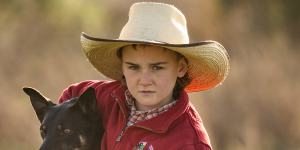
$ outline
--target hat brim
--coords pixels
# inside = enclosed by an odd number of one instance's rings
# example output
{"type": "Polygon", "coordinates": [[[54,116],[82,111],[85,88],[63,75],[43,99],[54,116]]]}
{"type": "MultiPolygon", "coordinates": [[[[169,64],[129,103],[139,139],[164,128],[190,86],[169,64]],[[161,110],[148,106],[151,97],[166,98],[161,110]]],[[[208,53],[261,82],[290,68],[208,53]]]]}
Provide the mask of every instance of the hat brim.
{"type": "Polygon", "coordinates": [[[88,35],[83,32],[81,36],[81,41],[82,47],[86,56],[92,65],[105,76],[112,79],[117,80],[122,79],[123,74],[121,61],[116,54],[118,49],[127,45],[138,44],[146,44],[158,46],[166,48],[172,50],[181,54],[188,60],[189,66],[188,72],[189,76],[192,80],[191,83],[184,89],[188,92],[191,92],[207,90],[211,88],[215,87],[222,83],[225,79],[228,73],[229,69],[229,58],[228,54],[226,50],[222,45],[217,42],[213,41],[204,41],[196,43],[184,44],[174,44],[162,43],[154,41],[137,41],[114,39],[108,39],[96,38],[88,35]]]}

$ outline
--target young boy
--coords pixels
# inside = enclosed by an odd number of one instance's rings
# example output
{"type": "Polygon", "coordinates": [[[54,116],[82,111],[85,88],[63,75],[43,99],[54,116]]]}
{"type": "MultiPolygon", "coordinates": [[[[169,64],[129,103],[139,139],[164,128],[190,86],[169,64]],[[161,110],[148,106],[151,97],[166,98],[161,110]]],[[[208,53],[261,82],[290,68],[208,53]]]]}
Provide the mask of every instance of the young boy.
{"type": "Polygon", "coordinates": [[[148,2],[140,2],[132,5],[130,9],[128,22],[123,28],[118,39],[102,39],[89,36],[83,33],[81,39],[83,49],[87,57],[94,67],[104,75],[114,80],[111,81],[101,81],[95,80],[85,81],[71,85],[64,91],[60,99],[60,103],[70,98],[78,96],[89,87],[94,87],[96,91],[98,107],[102,117],[105,130],[101,143],[101,149],[108,150],[130,150],[134,149],[139,150],[143,149],[148,150],[173,150],[177,149],[194,150],[208,150],[212,149],[207,132],[204,127],[200,117],[195,109],[189,101],[188,92],[193,92],[207,90],[216,86],[223,82],[228,73],[229,67],[229,57],[224,47],[215,41],[205,41],[197,43],[189,43],[185,17],[176,7],[167,4],[148,2]]]}

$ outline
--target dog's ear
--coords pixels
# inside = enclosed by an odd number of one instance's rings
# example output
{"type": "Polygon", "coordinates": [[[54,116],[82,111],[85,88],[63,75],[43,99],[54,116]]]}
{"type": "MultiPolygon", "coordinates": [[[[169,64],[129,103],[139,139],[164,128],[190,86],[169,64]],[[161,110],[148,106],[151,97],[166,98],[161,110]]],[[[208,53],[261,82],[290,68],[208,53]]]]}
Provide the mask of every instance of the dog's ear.
{"type": "Polygon", "coordinates": [[[48,107],[56,105],[50,101],[48,101],[46,97],[43,96],[43,95],[33,88],[28,87],[24,87],[23,90],[30,98],[31,103],[35,111],[40,122],[42,122],[47,110],[48,110],[48,107]]]}
{"type": "Polygon", "coordinates": [[[97,110],[96,100],[96,96],[95,89],[91,87],[89,87],[79,98],[76,105],[78,105],[83,113],[85,113],[85,114],[89,112],[96,112],[97,110]]]}

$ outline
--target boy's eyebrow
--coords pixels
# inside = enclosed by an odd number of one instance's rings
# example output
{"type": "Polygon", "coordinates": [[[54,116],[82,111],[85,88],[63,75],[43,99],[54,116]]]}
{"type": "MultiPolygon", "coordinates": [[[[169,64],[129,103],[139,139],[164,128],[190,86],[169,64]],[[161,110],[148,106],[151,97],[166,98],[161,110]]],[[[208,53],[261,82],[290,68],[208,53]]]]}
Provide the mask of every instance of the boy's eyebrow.
{"type": "MultiPolygon", "coordinates": [[[[155,62],[157,63],[152,63],[149,65],[155,65],[153,66],[157,65],[168,64],[168,62],[155,62]]],[[[131,62],[130,62],[123,62],[129,65],[139,65],[131,62]]]]}
{"type": "Polygon", "coordinates": [[[137,64],[130,62],[124,62],[125,64],[132,65],[139,65],[137,64]]]}
{"type": "Polygon", "coordinates": [[[167,64],[169,62],[159,62],[155,63],[151,63],[150,65],[155,65],[153,66],[158,65],[167,64]]]}

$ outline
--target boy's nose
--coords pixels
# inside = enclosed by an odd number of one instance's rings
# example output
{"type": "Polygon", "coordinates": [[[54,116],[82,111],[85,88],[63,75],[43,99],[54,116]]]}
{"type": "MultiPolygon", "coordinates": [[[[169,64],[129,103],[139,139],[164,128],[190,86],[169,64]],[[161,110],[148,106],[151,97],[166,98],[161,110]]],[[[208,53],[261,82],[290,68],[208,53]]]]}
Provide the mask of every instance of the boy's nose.
{"type": "Polygon", "coordinates": [[[143,72],[143,74],[142,72],[139,80],[139,84],[143,86],[148,86],[152,84],[152,81],[150,73],[149,73],[146,71],[143,72]]]}

